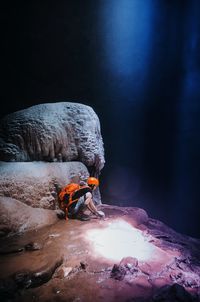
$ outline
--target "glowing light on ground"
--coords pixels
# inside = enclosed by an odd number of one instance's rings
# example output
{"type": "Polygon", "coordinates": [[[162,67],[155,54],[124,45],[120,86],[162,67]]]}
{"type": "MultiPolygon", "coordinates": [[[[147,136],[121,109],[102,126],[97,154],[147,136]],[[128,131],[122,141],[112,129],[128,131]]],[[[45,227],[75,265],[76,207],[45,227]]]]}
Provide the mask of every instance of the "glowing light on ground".
{"type": "Polygon", "coordinates": [[[148,239],[143,235],[141,231],[135,228],[127,222],[123,220],[118,220],[109,223],[105,228],[94,229],[86,232],[86,239],[90,241],[94,249],[96,255],[115,261],[119,261],[125,257],[136,257],[139,261],[143,261],[154,258],[153,256],[156,251],[156,247],[148,241],[148,239]]]}

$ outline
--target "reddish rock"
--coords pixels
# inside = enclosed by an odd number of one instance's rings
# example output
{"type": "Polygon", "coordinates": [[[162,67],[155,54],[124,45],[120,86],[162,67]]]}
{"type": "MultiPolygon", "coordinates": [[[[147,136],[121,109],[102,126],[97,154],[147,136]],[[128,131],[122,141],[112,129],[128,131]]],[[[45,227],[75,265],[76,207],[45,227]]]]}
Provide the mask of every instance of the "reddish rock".
{"type": "MultiPolygon", "coordinates": [[[[139,230],[141,217],[138,220],[137,213],[142,213],[134,208],[123,208],[102,205],[101,209],[106,212],[106,220],[92,219],[86,222],[75,220],[60,220],[54,225],[26,233],[22,236],[15,236],[1,239],[1,252],[5,254],[0,257],[0,293],[3,301],[20,302],[28,301],[32,302],[37,301],[41,302],[54,301],[71,301],[98,302],[102,301],[115,302],[140,301],[160,301],[169,296],[171,300],[162,300],[173,302],[174,292],[184,299],[199,299],[200,278],[199,251],[199,241],[173,232],[162,224],[154,224],[149,227],[149,220],[145,223],[147,232],[139,230]],[[88,231],[97,229],[101,232],[114,222],[116,231],[116,221],[124,221],[132,227],[138,223],[136,230],[143,236],[145,242],[155,247],[154,252],[149,254],[149,258],[143,261],[132,256],[124,257],[118,263],[96,252],[94,242],[97,238],[93,237],[89,240],[87,235],[88,231]],[[23,248],[34,241],[40,246],[39,250],[30,250],[23,248]],[[5,255],[7,251],[12,249],[16,250],[22,248],[22,252],[5,255]],[[165,241],[169,236],[173,237],[173,242],[165,241]],[[180,287],[170,287],[176,282],[180,287]],[[159,291],[164,285],[166,290],[159,291]],[[176,250],[174,250],[174,242],[176,242],[176,250]],[[151,242],[154,236],[156,242],[151,242]],[[158,239],[158,234],[163,237],[158,239]]],[[[109,239],[104,245],[109,246],[109,239]]],[[[132,231],[128,229],[124,228],[128,232],[132,231]]],[[[138,240],[138,245],[142,243],[138,240]]]]}

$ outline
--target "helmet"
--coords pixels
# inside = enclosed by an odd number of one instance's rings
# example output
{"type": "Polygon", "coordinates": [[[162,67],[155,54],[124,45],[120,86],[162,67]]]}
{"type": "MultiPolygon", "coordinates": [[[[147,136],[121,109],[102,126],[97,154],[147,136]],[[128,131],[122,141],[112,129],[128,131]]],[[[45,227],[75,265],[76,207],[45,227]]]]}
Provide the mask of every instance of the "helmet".
{"type": "Polygon", "coordinates": [[[93,177],[89,177],[87,180],[87,184],[90,185],[99,186],[99,180],[97,178],[93,177]]]}

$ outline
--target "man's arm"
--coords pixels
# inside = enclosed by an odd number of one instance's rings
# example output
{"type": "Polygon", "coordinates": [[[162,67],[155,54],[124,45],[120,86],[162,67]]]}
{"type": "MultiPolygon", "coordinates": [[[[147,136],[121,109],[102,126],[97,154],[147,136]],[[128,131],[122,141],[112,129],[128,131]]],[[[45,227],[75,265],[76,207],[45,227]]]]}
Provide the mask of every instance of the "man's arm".
{"type": "Polygon", "coordinates": [[[94,204],[92,197],[92,195],[89,191],[87,194],[86,192],[86,198],[85,203],[88,209],[95,215],[100,217],[104,217],[105,216],[103,212],[102,211],[98,211],[95,205],[94,204]]]}

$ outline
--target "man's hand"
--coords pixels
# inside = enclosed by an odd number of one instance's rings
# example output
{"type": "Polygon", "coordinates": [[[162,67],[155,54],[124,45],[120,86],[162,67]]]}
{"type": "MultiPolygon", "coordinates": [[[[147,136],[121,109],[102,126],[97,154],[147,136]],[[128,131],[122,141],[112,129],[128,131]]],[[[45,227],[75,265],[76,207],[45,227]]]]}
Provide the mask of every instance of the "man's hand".
{"type": "Polygon", "coordinates": [[[97,215],[102,218],[105,218],[105,213],[104,212],[99,210],[98,212],[97,210],[97,215]]]}

